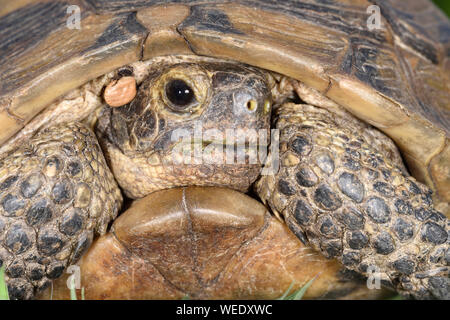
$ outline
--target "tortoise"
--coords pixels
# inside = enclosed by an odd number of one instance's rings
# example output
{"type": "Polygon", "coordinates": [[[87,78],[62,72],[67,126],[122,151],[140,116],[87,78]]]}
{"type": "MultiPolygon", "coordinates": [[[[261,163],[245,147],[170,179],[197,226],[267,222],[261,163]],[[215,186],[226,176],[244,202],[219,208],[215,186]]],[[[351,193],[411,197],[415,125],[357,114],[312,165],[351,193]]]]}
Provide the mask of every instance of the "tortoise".
{"type": "MultiPolygon", "coordinates": [[[[136,259],[136,255],[151,256],[166,268],[175,267],[172,280],[195,279],[202,285],[203,276],[214,282],[237,245],[241,249],[262,225],[251,228],[247,226],[279,218],[303,245],[311,247],[325,269],[329,259],[349,272],[366,277],[376,273],[382,284],[410,297],[449,299],[449,220],[450,178],[449,115],[450,24],[448,18],[428,1],[373,0],[285,1],[258,0],[168,1],[24,1],[5,4],[0,11],[1,41],[0,134],[0,254],[11,298],[30,299],[81,258],[93,242],[94,234],[102,235],[86,256],[86,265],[101,275],[113,266],[94,262],[110,252],[119,239],[122,268],[136,259]],[[211,239],[221,238],[220,245],[202,253],[192,249],[188,254],[205,259],[205,270],[194,266],[192,273],[177,272],[177,260],[187,252],[160,247],[165,234],[195,238],[194,225],[211,239]],[[181,206],[185,212],[196,205],[195,220],[187,219],[188,233],[174,209],[181,206]],[[80,29],[69,27],[68,6],[80,10],[80,29]],[[379,8],[381,25],[369,29],[370,8],[379,8]],[[109,223],[135,199],[139,199],[114,224],[107,234],[109,223]],[[246,192],[266,205],[264,210],[254,201],[237,192],[246,192]],[[208,139],[196,135],[198,126],[209,131],[208,139]],[[259,132],[256,143],[239,139],[259,132]],[[195,155],[186,163],[184,155],[193,149],[195,155]],[[230,138],[222,134],[231,128],[237,133],[230,138]],[[244,156],[228,155],[226,150],[236,150],[244,156]],[[194,139],[176,139],[193,133],[194,139]],[[220,264],[213,258],[223,256],[220,264]]],[[[255,246],[269,252],[280,248],[262,240],[255,246]]]]}

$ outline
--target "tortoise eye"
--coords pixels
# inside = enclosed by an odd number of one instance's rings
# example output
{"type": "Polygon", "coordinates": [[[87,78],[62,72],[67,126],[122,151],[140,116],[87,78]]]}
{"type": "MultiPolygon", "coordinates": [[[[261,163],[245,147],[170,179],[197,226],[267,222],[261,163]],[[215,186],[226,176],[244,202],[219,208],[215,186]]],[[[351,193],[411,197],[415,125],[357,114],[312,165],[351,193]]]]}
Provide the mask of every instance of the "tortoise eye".
{"type": "Polygon", "coordinates": [[[170,107],[176,111],[182,112],[197,102],[194,91],[185,81],[178,79],[170,80],[165,87],[165,93],[167,98],[171,104],[170,107]]]}

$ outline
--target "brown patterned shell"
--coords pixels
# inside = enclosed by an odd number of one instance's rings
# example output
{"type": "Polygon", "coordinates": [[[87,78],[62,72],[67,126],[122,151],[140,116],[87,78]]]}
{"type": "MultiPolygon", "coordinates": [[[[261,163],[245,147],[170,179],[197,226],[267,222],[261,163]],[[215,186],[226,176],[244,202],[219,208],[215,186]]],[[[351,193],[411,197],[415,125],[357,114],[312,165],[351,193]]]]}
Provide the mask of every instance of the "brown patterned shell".
{"type": "Polygon", "coordinates": [[[431,186],[435,191],[439,209],[446,212],[450,194],[450,21],[428,0],[301,0],[233,0],[233,5],[224,0],[201,1],[139,0],[63,0],[59,1],[37,0],[2,1],[0,5],[0,143],[5,142],[55,99],[91,79],[134,61],[168,54],[193,54],[232,59],[278,72],[302,81],[348,109],[355,115],[382,130],[396,142],[415,177],[431,186]],[[369,31],[367,7],[377,4],[381,9],[381,28],[369,31]],[[70,15],[67,11],[68,5],[78,5],[81,13],[81,29],[69,29],[66,23],[70,15]]]}

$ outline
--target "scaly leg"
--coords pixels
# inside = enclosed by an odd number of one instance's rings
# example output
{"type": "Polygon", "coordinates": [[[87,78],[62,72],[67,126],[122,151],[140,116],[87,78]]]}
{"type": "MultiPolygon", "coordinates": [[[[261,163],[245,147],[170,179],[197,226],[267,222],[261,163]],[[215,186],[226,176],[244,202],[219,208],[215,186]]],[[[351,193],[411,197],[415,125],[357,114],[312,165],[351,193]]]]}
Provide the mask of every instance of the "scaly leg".
{"type": "Polygon", "coordinates": [[[264,176],[256,183],[256,189],[262,200],[270,206],[275,213],[281,214],[292,231],[303,241],[330,258],[337,258],[348,268],[369,277],[374,271],[380,275],[382,283],[393,287],[404,294],[409,294],[418,299],[434,298],[449,299],[450,283],[448,276],[448,266],[450,258],[449,241],[449,220],[442,214],[433,209],[430,189],[405,173],[396,157],[386,157],[387,152],[380,152],[380,143],[369,142],[367,125],[344,119],[326,110],[306,105],[287,104],[280,107],[276,119],[276,126],[280,131],[280,171],[275,175],[264,176]]]}
{"type": "Polygon", "coordinates": [[[0,160],[0,263],[5,266],[7,283],[11,299],[31,299],[37,291],[49,285],[52,279],[59,277],[69,265],[76,262],[90,245],[95,231],[101,234],[105,233],[108,223],[118,214],[122,201],[121,193],[106,163],[95,136],[90,129],[78,122],[49,128],[38,133],[27,143],[0,160]]]}

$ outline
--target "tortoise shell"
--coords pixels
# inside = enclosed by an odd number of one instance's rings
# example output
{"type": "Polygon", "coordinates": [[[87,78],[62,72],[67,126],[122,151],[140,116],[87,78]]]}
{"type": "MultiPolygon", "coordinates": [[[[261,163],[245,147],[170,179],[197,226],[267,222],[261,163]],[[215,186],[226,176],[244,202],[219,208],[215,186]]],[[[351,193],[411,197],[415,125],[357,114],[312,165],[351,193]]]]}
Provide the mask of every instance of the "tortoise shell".
{"type": "Polygon", "coordinates": [[[445,212],[450,200],[450,23],[447,17],[428,0],[328,0],[279,1],[273,0],[214,0],[206,2],[199,0],[100,0],[72,1],[21,0],[2,4],[0,11],[0,144],[4,143],[54,100],[91,79],[133,62],[163,55],[192,54],[235,60],[283,74],[303,82],[339,104],[361,119],[380,129],[395,141],[414,176],[434,189],[438,209],[445,212]],[[372,30],[368,25],[372,12],[367,8],[376,4],[381,11],[381,26],[372,30]],[[80,29],[70,28],[70,18],[74,11],[67,10],[71,5],[77,5],[81,16],[80,29]]]}

